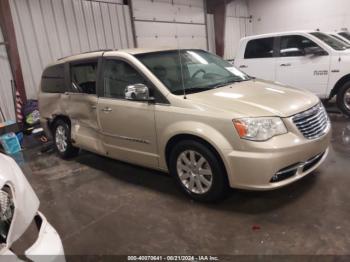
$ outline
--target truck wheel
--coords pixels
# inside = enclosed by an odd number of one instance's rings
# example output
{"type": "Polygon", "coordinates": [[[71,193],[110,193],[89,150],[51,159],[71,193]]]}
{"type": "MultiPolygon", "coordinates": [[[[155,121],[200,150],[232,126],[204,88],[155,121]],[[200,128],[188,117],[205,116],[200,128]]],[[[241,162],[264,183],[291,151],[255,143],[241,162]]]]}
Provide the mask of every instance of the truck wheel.
{"type": "Polygon", "coordinates": [[[226,172],[221,161],[214,152],[202,143],[192,140],[185,140],[176,144],[176,145],[172,150],[170,154],[169,165],[169,171],[176,179],[178,183],[186,194],[196,200],[206,202],[212,202],[221,199],[226,196],[229,188],[226,172]]]}
{"type": "Polygon", "coordinates": [[[337,105],[339,108],[345,115],[350,116],[350,81],[348,81],[338,90],[337,97],[336,102],[337,100],[337,105]]]}
{"type": "Polygon", "coordinates": [[[61,157],[65,159],[70,158],[76,156],[79,152],[79,148],[74,147],[71,142],[71,133],[70,126],[63,120],[57,120],[54,124],[53,132],[54,144],[58,153],[61,157]]]}

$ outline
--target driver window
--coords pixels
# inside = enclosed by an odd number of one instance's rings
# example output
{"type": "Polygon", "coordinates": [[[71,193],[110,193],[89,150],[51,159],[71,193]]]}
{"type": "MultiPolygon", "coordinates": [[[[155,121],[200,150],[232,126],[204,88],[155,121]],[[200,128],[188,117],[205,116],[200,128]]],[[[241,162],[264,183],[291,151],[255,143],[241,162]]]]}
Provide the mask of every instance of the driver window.
{"type": "Polygon", "coordinates": [[[125,99],[125,89],[128,85],[139,84],[143,84],[147,85],[147,81],[143,78],[137,70],[132,67],[127,63],[123,61],[117,60],[106,60],[104,64],[104,70],[103,74],[104,84],[104,97],[123,99],[125,99]]]}
{"type": "Polygon", "coordinates": [[[90,63],[85,63],[74,65],[71,66],[71,77],[72,87],[75,92],[79,93],[92,94],[96,94],[96,84],[97,66],[97,62],[88,62],[90,63]]]}
{"type": "Polygon", "coordinates": [[[304,48],[314,47],[318,47],[318,45],[311,40],[305,37],[297,35],[292,35],[294,36],[282,36],[280,42],[280,56],[285,57],[305,56],[304,48]]]}

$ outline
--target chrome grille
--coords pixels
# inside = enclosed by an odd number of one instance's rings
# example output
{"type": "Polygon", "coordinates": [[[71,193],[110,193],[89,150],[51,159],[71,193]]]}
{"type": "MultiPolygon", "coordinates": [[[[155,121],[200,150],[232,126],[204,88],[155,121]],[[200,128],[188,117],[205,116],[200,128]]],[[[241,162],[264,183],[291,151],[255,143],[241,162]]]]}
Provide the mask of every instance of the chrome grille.
{"type": "Polygon", "coordinates": [[[293,117],[293,121],[294,123],[302,134],[303,134],[305,138],[310,139],[314,139],[319,137],[323,135],[326,131],[329,125],[329,120],[326,112],[322,104],[321,103],[303,112],[298,114],[293,117]]]}

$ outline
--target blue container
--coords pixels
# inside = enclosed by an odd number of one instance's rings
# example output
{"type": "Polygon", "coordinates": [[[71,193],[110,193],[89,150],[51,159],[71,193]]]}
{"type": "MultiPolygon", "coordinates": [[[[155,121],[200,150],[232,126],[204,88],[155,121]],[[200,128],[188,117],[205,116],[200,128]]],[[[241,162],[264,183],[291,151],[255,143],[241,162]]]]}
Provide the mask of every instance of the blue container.
{"type": "Polygon", "coordinates": [[[17,133],[16,135],[19,141],[20,145],[24,144],[23,143],[23,133],[21,132],[17,133]]]}
{"type": "Polygon", "coordinates": [[[3,147],[6,153],[10,155],[17,153],[22,150],[18,139],[15,133],[9,133],[0,137],[0,140],[3,147]]]}

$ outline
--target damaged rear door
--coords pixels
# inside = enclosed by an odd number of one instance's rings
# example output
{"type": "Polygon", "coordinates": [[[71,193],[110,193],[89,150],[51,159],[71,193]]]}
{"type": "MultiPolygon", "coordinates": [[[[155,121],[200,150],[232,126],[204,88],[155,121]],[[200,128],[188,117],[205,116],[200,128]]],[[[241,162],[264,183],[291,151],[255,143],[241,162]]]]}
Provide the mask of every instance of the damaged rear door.
{"type": "Polygon", "coordinates": [[[97,56],[96,58],[92,58],[76,61],[69,63],[69,83],[70,91],[65,93],[68,98],[66,111],[71,121],[72,138],[75,142],[77,146],[96,152],[101,153],[101,149],[99,141],[99,134],[98,132],[99,128],[96,111],[98,98],[96,94],[99,63],[97,56]]]}

